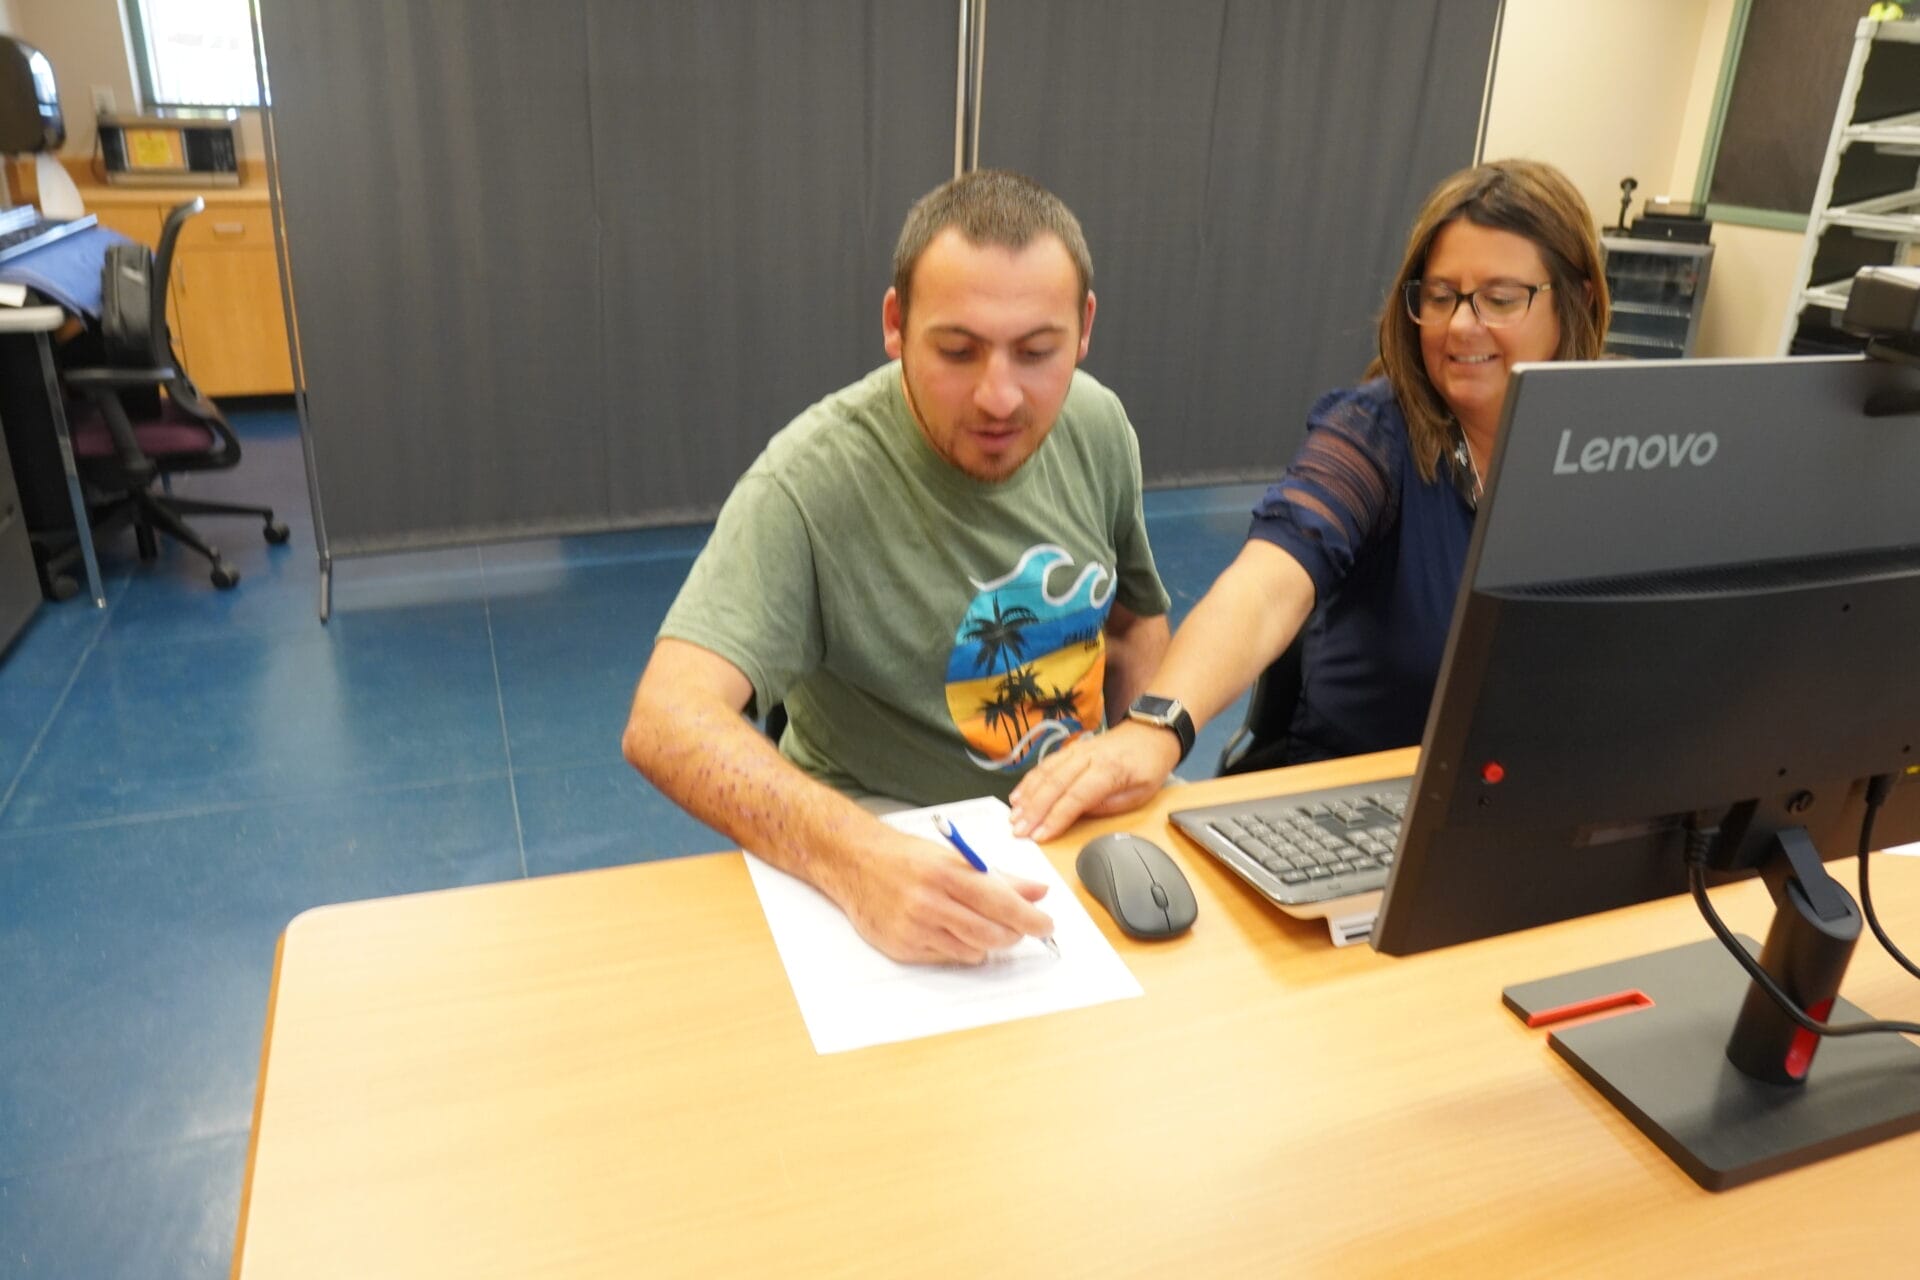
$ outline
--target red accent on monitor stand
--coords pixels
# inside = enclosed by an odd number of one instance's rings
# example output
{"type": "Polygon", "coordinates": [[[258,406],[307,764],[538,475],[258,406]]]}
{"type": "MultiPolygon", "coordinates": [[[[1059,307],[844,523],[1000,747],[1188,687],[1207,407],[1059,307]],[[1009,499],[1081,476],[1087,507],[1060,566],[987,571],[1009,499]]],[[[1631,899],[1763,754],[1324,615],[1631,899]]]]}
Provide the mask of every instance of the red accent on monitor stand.
{"type": "MultiPolygon", "coordinates": [[[[1784,1064],[1787,1074],[1797,1080],[1805,1077],[1819,1043],[1819,1035],[1804,1028],[1800,1028],[1796,1032],[1790,1044],[1784,1064]]],[[[1835,1001],[1830,997],[1805,1011],[1813,1020],[1823,1022],[1827,1021],[1835,1001]]]]}
{"type": "Polygon", "coordinates": [[[1526,1025],[1533,1029],[1564,1024],[1605,1015],[1609,1016],[1654,1006],[1654,1000],[1640,989],[1627,989],[1553,1008],[1538,1011],[1526,1018],[1526,1025]]]}

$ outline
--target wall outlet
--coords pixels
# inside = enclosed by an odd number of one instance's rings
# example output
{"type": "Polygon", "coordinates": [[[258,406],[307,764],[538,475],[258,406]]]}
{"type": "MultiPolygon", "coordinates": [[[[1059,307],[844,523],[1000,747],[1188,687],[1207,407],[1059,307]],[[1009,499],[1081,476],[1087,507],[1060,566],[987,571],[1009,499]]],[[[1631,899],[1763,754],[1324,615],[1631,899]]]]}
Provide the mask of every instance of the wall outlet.
{"type": "Polygon", "coordinates": [[[115,114],[116,108],[115,94],[111,87],[95,85],[91,89],[92,106],[96,117],[115,114]]]}

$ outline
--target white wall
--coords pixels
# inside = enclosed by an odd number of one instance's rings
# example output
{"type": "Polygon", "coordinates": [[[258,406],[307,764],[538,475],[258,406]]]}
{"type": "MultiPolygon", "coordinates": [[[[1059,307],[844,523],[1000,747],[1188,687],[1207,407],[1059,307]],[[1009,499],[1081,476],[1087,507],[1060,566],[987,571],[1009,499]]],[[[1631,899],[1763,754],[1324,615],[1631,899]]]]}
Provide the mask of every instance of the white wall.
{"type": "Polygon", "coordinates": [[[1797,276],[1804,233],[1718,223],[1713,230],[1715,253],[1697,347],[1701,355],[1742,356],[1770,356],[1780,354],[1780,341],[1787,310],[1798,283],[1797,276]]]}
{"type": "MultiPolygon", "coordinates": [[[[53,64],[69,136],[62,155],[91,157],[95,142],[95,114],[92,103],[94,87],[104,87],[112,92],[117,111],[130,114],[140,106],[121,0],[0,0],[0,17],[10,7],[12,18],[11,33],[39,48],[53,64]]],[[[242,155],[256,159],[264,154],[257,111],[241,112],[242,155]]]]}
{"type": "MultiPolygon", "coordinates": [[[[1610,0],[1574,5],[1562,0],[1507,0],[1487,123],[1486,157],[1524,155],[1561,166],[1587,199],[1598,225],[1610,228],[1619,218],[1619,179],[1630,174],[1640,181],[1635,201],[1660,193],[1691,200],[1703,154],[1736,0],[1610,0]]],[[[1714,226],[1715,255],[1697,349],[1704,356],[1774,355],[1795,281],[1801,234],[1722,224],[1714,226]]]]}
{"type": "Polygon", "coordinates": [[[95,115],[92,104],[92,88],[102,86],[112,91],[118,109],[124,112],[136,107],[137,96],[119,0],[9,0],[14,22],[14,34],[40,49],[52,63],[69,135],[63,155],[91,156],[95,141],[95,115]]]}
{"type": "Polygon", "coordinates": [[[1639,181],[1636,199],[1670,191],[1710,0],[1609,0],[1596,4],[1569,4],[1562,0],[1507,0],[1488,120],[1486,157],[1522,156],[1547,161],[1564,170],[1587,199],[1599,225],[1612,226],[1617,221],[1621,178],[1631,175],[1639,181]]]}

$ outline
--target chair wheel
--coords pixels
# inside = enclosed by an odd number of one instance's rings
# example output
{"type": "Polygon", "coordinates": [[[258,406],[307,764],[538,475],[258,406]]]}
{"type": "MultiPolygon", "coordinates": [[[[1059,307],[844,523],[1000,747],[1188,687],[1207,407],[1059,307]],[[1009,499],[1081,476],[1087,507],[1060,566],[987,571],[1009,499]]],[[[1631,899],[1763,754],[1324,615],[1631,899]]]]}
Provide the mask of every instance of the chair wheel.
{"type": "Polygon", "coordinates": [[[284,522],[270,519],[266,523],[263,530],[266,541],[270,544],[278,545],[286,543],[290,536],[290,530],[284,522]]]}
{"type": "Polygon", "coordinates": [[[224,590],[233,588],[240,581],[240,574],[223,561],[216,561],[210,575],[211,582],[219,589],[224,590]]]}
{"type": "Polygon", "coordinates": [[[48,585],[53,600],[57,602],[69,600],[79,593],[80,586],[77,580],[67,575],[57,575],[51,578],[48,585]]]}

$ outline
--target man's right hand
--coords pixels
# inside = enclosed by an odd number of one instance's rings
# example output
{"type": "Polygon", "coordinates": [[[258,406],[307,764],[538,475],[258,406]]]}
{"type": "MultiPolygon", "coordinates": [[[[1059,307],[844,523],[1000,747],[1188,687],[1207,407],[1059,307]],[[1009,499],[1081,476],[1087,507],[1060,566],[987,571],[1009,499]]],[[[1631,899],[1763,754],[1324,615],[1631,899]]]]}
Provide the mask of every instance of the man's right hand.
{"type": "Polygon", "coordinates": [[[952,849],[887,828],[889,834],[846,869],[831,893],[864,939],[889,957],[907,963],[980,964],[990,952],[1013,946],[1024,936],[1050,937],[1054,921],[1033,905],[1048,891],[1044,883],[995,873],[981,874],[952,849]]]}
{"type": "Polygon", "coordinates": [[[979,963],[993,950],[1013,945],[1023,936],[1050,937],[1054,922],[1031,904],[1047,892],[1043,883],[978,872],[950,847],[901,833],[801,772],[740,714],[754,693],[747,676],[721,656],[681,640],[661,639],[641,679],[622,741],[625,757],[658,789],[699,818],[781,869],[812,883],[839,905],[867,941],[895,960],[932,963],[979,963]]]}
{"type": "Polygon", "coordinates": [[[1083,735],[1036,766],[1015,788],[1010,798],[1013,834],[1044,842],[1057,836],[1084,814],[1109,814],[1130,810],[1148,802],[1166,781],[1179,759],[1179,739],[1167,729],[1128,721],[1100,734],[1083,735]]]}

